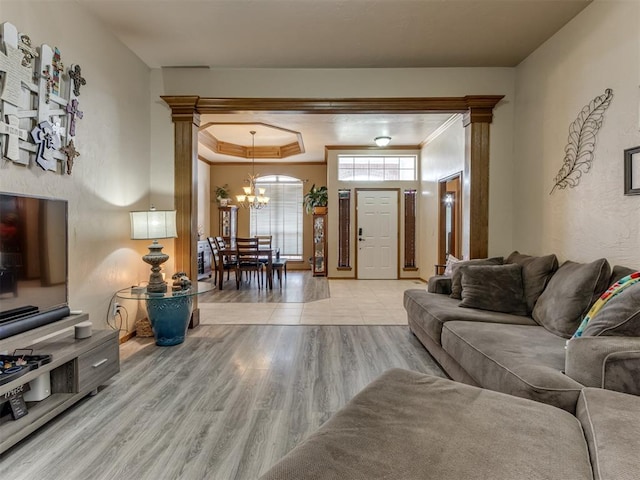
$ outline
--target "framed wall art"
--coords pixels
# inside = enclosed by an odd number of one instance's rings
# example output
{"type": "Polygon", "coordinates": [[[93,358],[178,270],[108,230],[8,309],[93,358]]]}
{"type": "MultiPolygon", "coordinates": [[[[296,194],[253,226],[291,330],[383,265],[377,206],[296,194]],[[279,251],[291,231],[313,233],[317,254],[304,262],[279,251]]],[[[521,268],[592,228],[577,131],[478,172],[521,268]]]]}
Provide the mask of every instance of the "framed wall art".
{"type": "Polygon", "coordinates": [[[624,195],[640,195],[640,146],[624,150],[624,195]]]}

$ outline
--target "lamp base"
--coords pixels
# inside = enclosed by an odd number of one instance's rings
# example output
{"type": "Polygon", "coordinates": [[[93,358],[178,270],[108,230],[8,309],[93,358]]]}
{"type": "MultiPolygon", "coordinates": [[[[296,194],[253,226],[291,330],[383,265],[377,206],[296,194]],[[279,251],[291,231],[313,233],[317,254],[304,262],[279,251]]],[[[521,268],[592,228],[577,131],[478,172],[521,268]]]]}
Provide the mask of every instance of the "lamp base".
{"type": "Polygon", "coordinates": [[[150,264],[152,267],[148,285],[147,286],[147,292],[152,293],[165,293],[167,290],[167,284],[162,277],[160,265],[164,263],[169,259],[169,255],[162,253],[163,246],[154,240],[153,244],[149,246],[149,253],[143,256],[142,258],[144,262],[150,264]]]}

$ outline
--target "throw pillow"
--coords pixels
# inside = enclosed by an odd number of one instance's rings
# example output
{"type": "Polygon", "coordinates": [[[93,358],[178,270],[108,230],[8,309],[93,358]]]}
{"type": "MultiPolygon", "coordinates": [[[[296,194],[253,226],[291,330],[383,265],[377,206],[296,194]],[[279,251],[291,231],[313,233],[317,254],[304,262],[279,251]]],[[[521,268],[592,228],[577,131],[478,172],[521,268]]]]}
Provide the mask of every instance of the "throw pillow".
{"type": "Polygon", "coordinates": [[[640,272],[636,272],[621,279],[613,285],[598,299],[580,325],[573,338],[584,336],[617,335],[622,336],[640,336],[640,272]]]}
{"type": "Polygon", "coordinates": [[[609,285],[613,285],[619,281],[623,278],[628,276],[638,271],[637,269],[633,269],[625,266],[615,265],[612,269],[611,278],[610,276],[609,285]]]}
{"type": "Polygon", "coordinates": [[[447,259],[445,269],[443,274],[446,276],[451,276],[453,272],[453,266],[461,261],[453,255],[449,255],[447,259]]]}
{"type": "Polygon", "coordinates": [[[460,267],[462,290],[462,300],[459,307],[473,308],[520,315],[527,315],[528,311],[526,302],[524,297],[523,280],[522,274],[523,270],[519,264],[509,264],[507,265],[469,265],[460,267]]]}
{"type": "Polygon", "coordinates": [[[554,274],[558,267],[558,261],[554,254],[543,256],[532,256],[521,254],[515,250],[506,260],[506,264],[517,264],[522,266],[522,276],[525,300],[527,304],[528,312],[532,312],[537,300],[542,293],[552,275],[554,274]]]}
{"type": "Polygon", "coordinates": [[[461,283],[461,275],[459,268],[466,265],[503,265],[503,257],[492,257],[492,258],[468,260],[459,262],[453,266],[450,298],[461,299],[462,286],[461,283]]]}
{"type": "Polygon", "coordinates": [[[547,286],[536,302],[532,316],[536,322],[551,332],[564,338],[570,338],[578,327],[581,321],[593,304],[607,288],[610,275],[610,266],[605,258],[586,264],[567,261],[563,263],[549,281],[547,286]]]}

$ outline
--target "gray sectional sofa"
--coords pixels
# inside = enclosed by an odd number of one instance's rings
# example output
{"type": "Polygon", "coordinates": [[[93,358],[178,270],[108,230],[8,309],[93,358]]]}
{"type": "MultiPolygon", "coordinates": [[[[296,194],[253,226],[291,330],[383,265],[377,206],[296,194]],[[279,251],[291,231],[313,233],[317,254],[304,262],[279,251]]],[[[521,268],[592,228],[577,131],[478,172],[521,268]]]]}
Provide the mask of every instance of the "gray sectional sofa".
{"type": "Polygon", "coordinates": [[[608,286],[635,271],[621,266],[612,270],[604,258],[587,264],[568,262],[559,267],[555,255],[536,257],[514,253],[505,261],[500,257],[457,264],[451,276],[431,279],[427,290],[406,290],[404,300],[411,330],[455,381],[398,369],[388,371],[365,388],[312,435],[261,476],[259,480],[459,480],[476,479],[509,480],[635,480],[640,478],[640,461],[637,450],[640,427],[640,355],[640,281],[625,279],[624,289],[608,290],[608,286]],[[592,319],[587,323],[581,321],[588,313],[592,319]],[[607,302],[598,299],[606,290],[607,302]]]}
{"type": "Polygon", "coordinates": [[[451,277],[436,277],[429,281],[428,290],[414,289],[405,291],[404,302],[410,329],[443,368],[451,378],[465,383],[546,403],[574,413],[583,387],[598,387],[639,395],[640,391],[640,283],[611,299],[591,322],[581,338],[571,338],[592,305],[609,286],[636,270],[616,265],[612,272],[605,258],[589,263],[564,262],[559,268],[555,255],[536,257],[515,252],[504,261],[501,257],[463,262],[455,266],[451,277]]]}
{"type": "Polygon", "coordinates": [[[397,369],[386,372],[357,395],[317,431],[294,449],[262,476],[260,480],[463,480],[482,479],[505,480],[637,480],[640,470],[636,447],[640,433],[640,397],[600,389],[584,388],[578,395],[576,415],[545,404],[467,385],[437,377],[397,369]]]}

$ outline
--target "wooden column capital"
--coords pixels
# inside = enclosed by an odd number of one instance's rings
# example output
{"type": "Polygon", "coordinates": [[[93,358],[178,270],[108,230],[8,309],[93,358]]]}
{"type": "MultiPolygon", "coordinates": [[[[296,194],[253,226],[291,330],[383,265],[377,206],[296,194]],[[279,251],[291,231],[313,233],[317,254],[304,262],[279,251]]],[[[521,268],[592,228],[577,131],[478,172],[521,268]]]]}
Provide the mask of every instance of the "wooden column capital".
{"type": "Polygon", "coordinates": [[[464,97],[467,108],[467,111],[463,113],[463,126],[466,127],[472,123],[492,123],[493,117],[493,110],[496,105],[504,96],[466,96],[464,97]]]}
{"type": "Polygon", "coordinates": [[[192,121],[196,126],[200,127],[200,113],[197,108],[200,97],[198,96],[161,96],[162,99],[168,104],[172,111],[172,121],[175,123],[192,121]]]}

